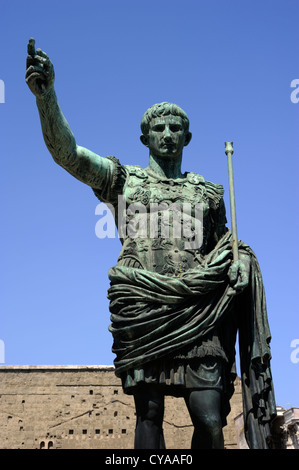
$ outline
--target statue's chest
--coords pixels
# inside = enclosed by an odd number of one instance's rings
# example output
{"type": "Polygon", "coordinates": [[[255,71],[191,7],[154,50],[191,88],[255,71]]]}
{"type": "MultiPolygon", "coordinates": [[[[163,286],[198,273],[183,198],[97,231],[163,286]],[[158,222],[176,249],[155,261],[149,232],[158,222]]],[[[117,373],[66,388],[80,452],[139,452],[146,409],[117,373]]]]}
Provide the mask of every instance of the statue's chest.
{"type": "Polygon", "coordinates": [[[136,174],[130,174],[127,180],[123,193],[125,200],[127,206],[133,204],[146,206],[147,210],[157,204],[166,204],[170,205],[174,203],[180,207],[183,207],[183,204],[188,204],[193,208],[198,204],[203,204],[204,213],[208,210],[209,206],[204,182],[199,175],[192,174],[187,178],[176,180],[168,179],[158,180],[147,175],[145,171],[142,170],[136,174]]]}

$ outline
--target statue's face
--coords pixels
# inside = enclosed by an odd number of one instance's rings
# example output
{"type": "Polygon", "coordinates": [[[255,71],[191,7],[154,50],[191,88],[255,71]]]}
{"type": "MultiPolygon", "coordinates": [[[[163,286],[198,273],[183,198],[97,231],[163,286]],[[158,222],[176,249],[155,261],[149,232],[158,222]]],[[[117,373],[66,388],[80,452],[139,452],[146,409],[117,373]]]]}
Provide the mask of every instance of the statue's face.
{"type": "Polygon", "coordinates": [[[152,119],[149,126],[149,132],[146,138],[146,144],[149,148],[152,154],[159,157],[172,158],[180,157],[182,153],[183,147],[189,143],[191,134],[185,131],[181,117],[170,115],[158,117],[152,119]]]}

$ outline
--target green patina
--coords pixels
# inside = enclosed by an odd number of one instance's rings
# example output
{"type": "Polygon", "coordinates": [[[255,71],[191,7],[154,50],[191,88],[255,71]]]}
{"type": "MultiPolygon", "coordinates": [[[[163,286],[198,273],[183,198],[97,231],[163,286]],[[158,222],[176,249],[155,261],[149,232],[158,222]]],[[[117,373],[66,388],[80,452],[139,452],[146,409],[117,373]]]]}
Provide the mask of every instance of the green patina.
{"type": "MultiPolygon", "coordinates": [[[[269,426],[276,412],[270,366],[270,337],[262,278],[256,257],[248,245],[238,241],[239,258],[233,263],[231,231],[227,228],[222,186],[205,180],[202,176],[191,172],[181,173],[183,149],[191,140],[188,117],[180,107],[171,103],[159,103],[148,109],[141,121],[141,141],[149,150],[149,163],[147,168],[121,164],[117,158],[109,156],[104,158],[78,145],[59,106],[54,88],[54,68],[48,56],[38,48],[35,52],[35,44],[32,38],[28,45],[26,81],[36,98],[45,142],[54,160],[72,175],[92,188],[98,199],[113,206],[117,215],[120,196],[127,210],[132,204],[142,204],[148,217],[153,204],[157,205],[158,230],[154,238],[148,232],[142,237],[126,233],[121,236],[122,247],[117,265],[109,271],[111,285],[108,294],[110,300],[111,326],[116,373],[122,380],[125,393],[136,394],[140,383],[155,383],[164,393],[179,396],[188,388],[200,388],[186,372],[192,367],[193,373],[197,374],[205,358],[216,358],[222,365],[222,423],[225,424],[235,376],[235,345],[237,330],[239,336],[246,437],[251,448],[268,448],[269,426]],[[195,222],[195,206],[201,203],[203,230],[202,243],[196,248],[186,248],[184,237],[174,237],[174,216],[164,220],[165,212],[174,203],[179,213],[177,221],[184,229],[183,206],[187,202],[191,208],[191,222],[195,222]],[[169,225],[168,236],[161,236],[162,225],[169,225]]],[[[136,221],[140,215],[137,211],[124,214],[127,223],[136,221]]],[[[115,221],[119,229],[120,222],[116,216],[115,221]]]]}

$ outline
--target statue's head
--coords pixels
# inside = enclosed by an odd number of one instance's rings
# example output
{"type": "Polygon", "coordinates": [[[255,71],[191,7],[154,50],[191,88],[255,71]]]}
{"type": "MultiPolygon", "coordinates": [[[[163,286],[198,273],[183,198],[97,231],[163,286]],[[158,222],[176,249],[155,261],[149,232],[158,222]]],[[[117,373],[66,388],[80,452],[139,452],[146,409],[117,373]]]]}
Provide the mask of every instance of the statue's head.
{"type": "Polygon", "coordinates": [[[189,130],[189,120],[187,115],[184,110],[177,105],[172,103],[167,102],[163,102],[154,105],[147,109],[142,118],[141,123],[141,130],[143,135],[147,135],[149,131],[150,123],[153,119],[159,117],[168,115],[177,116],[181,117],[185,132],[189,130]]]}
{"type": "Polygon", "coordinates": [[[190,142],[192,135],[189,131],[189,120],[187,114],[176,104],[165,102],[152,105],[144,114],[141,121],[141,126],[142,134],[140,138],[143,144],[150,148],[150,149],[155,155],[176,156],[182,153],[183,146],[186,146],[190,142]]]}

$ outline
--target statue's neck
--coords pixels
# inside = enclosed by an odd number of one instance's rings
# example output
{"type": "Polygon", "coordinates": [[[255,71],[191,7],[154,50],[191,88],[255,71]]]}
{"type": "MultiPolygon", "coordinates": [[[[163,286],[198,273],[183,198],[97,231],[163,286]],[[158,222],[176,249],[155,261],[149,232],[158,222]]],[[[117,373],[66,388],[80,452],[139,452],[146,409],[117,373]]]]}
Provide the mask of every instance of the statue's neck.
{"type": "Polygon", "coordinates": [[[149,164],[149,168],[157,174],[163,177],[171,179],[181,178],[183,176],[181,172],[181,168],[182,156],[171,159],[166,157],[164,158],[158,157],[150,153],[149,164]]]}

